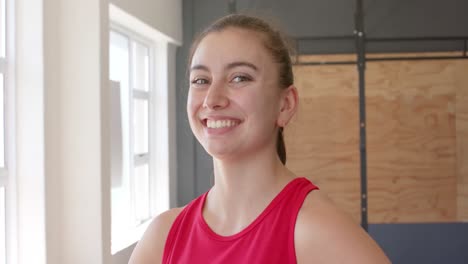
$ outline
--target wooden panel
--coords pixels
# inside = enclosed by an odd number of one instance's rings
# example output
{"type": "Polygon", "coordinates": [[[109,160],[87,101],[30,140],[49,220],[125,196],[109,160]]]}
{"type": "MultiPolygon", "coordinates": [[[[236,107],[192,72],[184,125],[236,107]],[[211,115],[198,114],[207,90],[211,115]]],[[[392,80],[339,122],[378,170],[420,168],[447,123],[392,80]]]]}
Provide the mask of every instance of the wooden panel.
{"type": "Polygon", "coordinates": [[[455,80],[457,89],[456,94],[456,130],[457,136],[456,140],[457,152],[457,170],[458,182],[457,213],[457,220],[460,221],[468,222],[468,61],[463,60],[458,62],[455,74],[455,80]]]}
{"type": "MultiPolygon", "coordinates": [[[[468,219],[468,76],[468,69],[463,69],[468,62],[459,60],[434,60],[430,61],[397,61],[368,63],[366,74],[368,137],[369,219],[372,223],[395,222],[444,222],[468,219]]],[[[298,174],[307,176],[323,190],[343,209],[349,213],[358,221],[360,217],[359,180],[359,149],[357,72],[355,65],[327,65],[323,66],[296,66],[294,70],[300,99],[300,105],[297,117],[287,128],[285,133],[288,153],[288,166],[298,174]]],[[[333,56],[331,60],[348,60],[350,55],[341,57],[333,56]]]]}
{"type": "Polygon", "coordinates": [[[374,62],[368,64],[366,76],[368,132],[369,221],[374,223],[393,222],[440,222],[456,220],[456,187],[455,118],[455,87],[453,79],[454,65],[453,61],[400,61],[396,62],[374,62]]]}
{"type": "MultiPolygon", "coordinates": [[[[306,55],[300,56],[295,58],[297,62],[305,63],[310,62],[322,62],[320,63],[329,62],[339,62],[346,61],[357,62],[357,54],[321,54],[319,55],[306,55]]],[[[463,51],[453,51],[451,52],[430,52],[408,53],[394,53],[386,54],[374,53],[370,53],[366,54],[366,58],[370,58],[377,59],[375,58],[404,57],[440,57],[451,56],[455,57],[459,56],[463,56],[463,51]]]]}
{"type": "Polygon", "coordinates": [[[392,53],[388,54],[388,53],[384,54],[378,53],[370,53],[366,54],[366,58],[385,58],[394,57],[392,58],[399,57],[406,57],[404,58],[411,57],[444,57],[448,56],[455,57],[463,56],[464,55],[463,51],[453,51],[449,52],[427,52],[407,53],[392,53]]]}
{"type": "Polygon", "coordinates": [[[327,62],[348,61],[356,61],[358,55],[354,54],[321,54],[319,55],[304,55],[296,57],[296,62],[300,62],[304,63],[311,62],[327,62]]]}
{"type": "Polygon", "coordinates": [[[285,132],[285,140],[287,145],[288,161],[288,167],[300,175],[306,176],[328,194],[337,205],[350,214],[358,222],[360,221],[359,206],[360,185],[359,178],[358,128],[357,73],[354,66],[312,67],[302,67],[295,67],[296,86],[298,87],[300,100],[299,110],[296,117],[287,128],[285,132]]]}
{"type": "Polygon", "coordinates": [[[458,211],[457,220],[461,222],[468,222],[468,183],[464,182],[459,182],[458,185],[458,201],[457,199],[458,205],[458,211]]]}

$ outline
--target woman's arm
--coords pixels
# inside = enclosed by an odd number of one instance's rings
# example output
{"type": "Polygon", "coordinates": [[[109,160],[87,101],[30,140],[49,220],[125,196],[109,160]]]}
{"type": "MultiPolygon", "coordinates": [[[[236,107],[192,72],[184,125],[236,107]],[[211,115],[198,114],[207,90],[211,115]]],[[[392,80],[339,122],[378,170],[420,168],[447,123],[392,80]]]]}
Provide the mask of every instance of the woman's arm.
{"type": "Polygon", "coordinates": [[[175,219],[183,208],[175,208],[161,214],[155,218],[149,226],[142,238],[138,243],[133,251],[128,264],[150,264],[161,263],[163,255],[164,249],[165,244],[168,233],[175,219]]]}
{"type": "Polygon", "coordinates": [[[371,237],[356,223],[347,215],[339,210],[326,196],[319,191],[312,191],[307,197],[298,215],[295,230],[295,242],[296,254],[298,263],[325,263],[329,264],[336,263],[383,264],[391,262],[371,237]]]}

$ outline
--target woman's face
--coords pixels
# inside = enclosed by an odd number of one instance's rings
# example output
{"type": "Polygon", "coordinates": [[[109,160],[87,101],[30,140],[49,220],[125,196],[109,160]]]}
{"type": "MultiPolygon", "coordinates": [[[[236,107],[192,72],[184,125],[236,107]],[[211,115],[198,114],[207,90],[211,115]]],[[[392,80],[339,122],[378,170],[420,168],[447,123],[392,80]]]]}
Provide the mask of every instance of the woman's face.
{"type": "Polygon", "coordinates": [[[232,159],[254,155],[266,150],[275,150],[277,131],[277,121],[280,110],[280,103],[281,91],[278,81],[278,66],[264,46],[258,33],[238,28],[228,28],[220,32],[209,33],[199,44],[193,56],[190,68],[190,87],[188,96],[187,109],[191,129],[198,140],[209,154],[218,159],[232,159]]]}

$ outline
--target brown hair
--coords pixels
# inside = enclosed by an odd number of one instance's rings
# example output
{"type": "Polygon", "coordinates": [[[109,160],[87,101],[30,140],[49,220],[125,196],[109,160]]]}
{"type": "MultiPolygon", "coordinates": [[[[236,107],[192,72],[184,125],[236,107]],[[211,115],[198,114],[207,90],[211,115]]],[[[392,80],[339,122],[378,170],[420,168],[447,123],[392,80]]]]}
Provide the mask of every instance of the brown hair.
{"type": "MultiPolygon", "coordinates": [[[[275,29],[262,19],[256,17],[238,14],[233,14],[224,17],[216,21],[199,34],[192,44],[189,55],[188,65],[190,66],[194,54],[199,44],[209,33],[216,32],[221,32],[227,28],[232,27],[254,31],[262,34],[263,44],[270,53],[279,66],[279,83],[282,89],[285,89],[294,83],[290,50],[286,44],[285,39],[279,31],[275,29]]],[[[277,146],[277,152],[280,159],[284,165],[286,162],[286,149],[283,136],[283,129],[281,126],[278,131],[277,146]]]]}

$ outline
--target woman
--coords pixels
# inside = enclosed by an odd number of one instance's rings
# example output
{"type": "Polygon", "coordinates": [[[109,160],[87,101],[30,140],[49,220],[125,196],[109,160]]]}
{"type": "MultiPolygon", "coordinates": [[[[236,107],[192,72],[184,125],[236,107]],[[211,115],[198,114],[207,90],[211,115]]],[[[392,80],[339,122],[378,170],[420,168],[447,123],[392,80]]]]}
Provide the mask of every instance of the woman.
{"type": "Polygon", "coordinates": [[[342,213],[308,180],[297,176],[285,167],[286,155],[282,132],[295,113],[298,105],[298,95],[293,83],[293,76],[290,55],[279,33],[260,19],[242,15],[230,15],[219,20],[205,30],[194,42],[189,60],[190,86],[187,105],[187,111],[192,131],[205,150],[213,157],[215,182],[210,191],[199,197],[184,207],[170,210],[156,217],[133,252],[130,263],[360,263],[388,263],[386,256],[369,236],[347,216],[342,213]]]}

